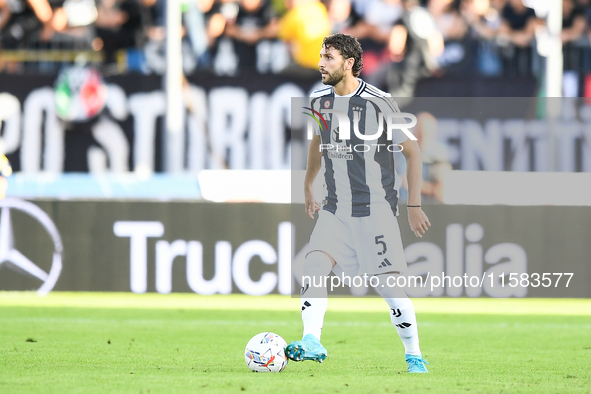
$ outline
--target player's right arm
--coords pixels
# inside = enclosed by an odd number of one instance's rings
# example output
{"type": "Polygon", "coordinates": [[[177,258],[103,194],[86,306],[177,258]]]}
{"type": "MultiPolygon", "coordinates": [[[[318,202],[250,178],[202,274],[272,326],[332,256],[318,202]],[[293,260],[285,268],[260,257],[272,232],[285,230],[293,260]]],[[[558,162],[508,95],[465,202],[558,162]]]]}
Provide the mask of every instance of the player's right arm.
{"type": "Polygon", "coordinates": [[[320,149],[321,140],[319,135],[315,134],[314,135],[310,143],[305,179],[304,185],[305,201],[305,207],[307,215],[312,219],[314,219],[314,213],[320,209],[320,204],[315,198],[313,188],[314,181],[321,167],[321,161],[322,153],[320,149]]]}

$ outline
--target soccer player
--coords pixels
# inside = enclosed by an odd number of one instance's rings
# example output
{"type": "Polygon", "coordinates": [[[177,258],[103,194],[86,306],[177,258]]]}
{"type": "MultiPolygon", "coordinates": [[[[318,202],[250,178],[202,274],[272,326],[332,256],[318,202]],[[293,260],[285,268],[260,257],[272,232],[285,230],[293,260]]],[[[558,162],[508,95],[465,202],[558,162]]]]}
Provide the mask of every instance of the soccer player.
{"type": "Polygon", "coordinates": [[[324,117],[326,127],[317,129],[310,144],[305,181],[305,207],[307,215],[312,219],[317,211],[319,216],[310,238],[310,249],[303,266],[303,277],[317,278],[301,287],[301,314],[304,328],[302,340],[290,343],[286,349],[287,356],[294,361],[311,360],[322,362],[327,356],[327,352],[320,342],[321,332],[327,307],[327,285],[316,285],[333,270],[347,275],[366,274],[380,281],[376,289],[390,307],[390,317],[403,343],[409,373],[428,373],[420,351],[416,317],[413,305],[402,288],[389,285],[407,266],[397,221],[398,205],[397,179],[394,167],[394,152],[401,149],[407,161],[408,201],[408,215],[410,227],[417,237],[422,237],[431,223],[421,208],[421,154],[417,143],[400,130],[393,130],[392,141],[386,139],[387,133],[383,132],[377,142],[359,138],[355,130],[366,135],[375,135],[380,126],[385,129],[387,121],[379,122],[379,114],[400,112],[391,95],[382,91],[358,78],[362,67],[362,48],[355,37],[343,34],[334,34],[325,38],[321,48],[319,66],[323,83],[330,86],[313,92],[311,99],[311,109],[318,114],[323,110],[337,110],[350,116],[350,140],[344,140],[336,116],[324,117]],[[313,192],[313,182],[320,169],[324,157],[326,195],[322,209],[313,192]]]}

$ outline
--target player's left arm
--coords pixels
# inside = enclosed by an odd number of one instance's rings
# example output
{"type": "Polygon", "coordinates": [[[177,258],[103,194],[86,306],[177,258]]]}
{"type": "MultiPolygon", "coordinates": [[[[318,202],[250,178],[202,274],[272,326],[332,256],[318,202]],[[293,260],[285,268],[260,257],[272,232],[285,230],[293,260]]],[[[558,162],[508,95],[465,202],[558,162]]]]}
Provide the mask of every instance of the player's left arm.
{"type": "Polygon", "coordinates": [[[421,153],[418,144],[415,140],[408,139],[401,144],[403,148],[402,152],[406,158],[407,164],[408,200],[408,213],[409,225],[417,237],[422,238],[422,235],[427,231],[431,224],[427,216],[421,208],[422,159],[421,153]]]}

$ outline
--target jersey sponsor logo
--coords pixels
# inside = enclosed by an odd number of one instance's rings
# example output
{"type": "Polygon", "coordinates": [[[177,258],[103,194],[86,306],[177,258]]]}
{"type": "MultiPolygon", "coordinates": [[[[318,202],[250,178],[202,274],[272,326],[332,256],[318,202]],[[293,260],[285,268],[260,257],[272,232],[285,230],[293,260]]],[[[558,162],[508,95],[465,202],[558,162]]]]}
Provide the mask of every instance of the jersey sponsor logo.
{"type": "Polygon", "coordinates": [[[36,292],[40,295],[45,295],[51,291],[55,285],[60,275],[62,267],[62,259],[63,247],[60,235],[55,225],[49,216],[35,204],[25,201],[17,199],[6,198],[0,201],[0,266],[4,265],[15,270],[15,271],[36,278],[42,283],[36,292]],[[47,263],[43,264],[33,262],[15,247],[14,239],[18,237],[25,236],[27,234],[14,234],[12,223],[12,211],[19,211],[24,213],[36,220],[47,233],[51,239],[53,244],[53,251],[51,263],[47,271],[47,263]]]}
{"type": "Polygon", "coordinates": [[[352,153],[329,151],[327,153],[329,159],[334,160],[353,160],[353,155],[352,153]]]}

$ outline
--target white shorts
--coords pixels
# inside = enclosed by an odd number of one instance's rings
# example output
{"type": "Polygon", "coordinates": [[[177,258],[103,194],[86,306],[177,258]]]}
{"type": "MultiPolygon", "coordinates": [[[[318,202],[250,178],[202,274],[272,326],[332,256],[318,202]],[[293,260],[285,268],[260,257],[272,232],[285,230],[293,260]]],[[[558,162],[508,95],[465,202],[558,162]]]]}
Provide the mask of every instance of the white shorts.
{"type": "Polygon", "coordinates": [[[347,275],[351,276],[367,274],[372,275],[397,271],[402,273],[408,270],[397,219],[388,204],[373,204],[371,208],[371,215],[366,217],[355,217],[336,215],[324,210],[320,210],[318,219],[310,237],[309,252],[320,251],[327,253],[334,259],[337,264],[332,270],[339,276],[341,270],[347,275]]]}

